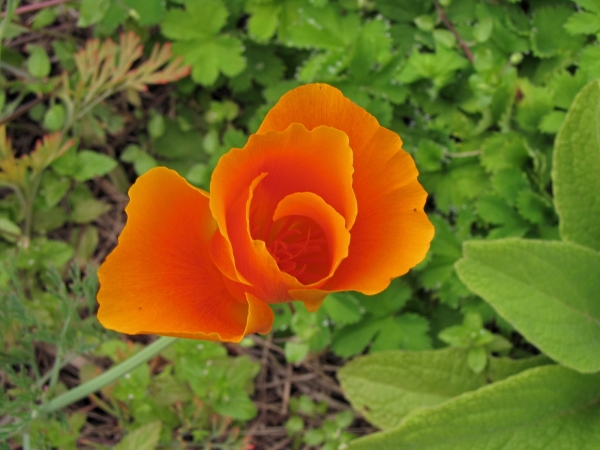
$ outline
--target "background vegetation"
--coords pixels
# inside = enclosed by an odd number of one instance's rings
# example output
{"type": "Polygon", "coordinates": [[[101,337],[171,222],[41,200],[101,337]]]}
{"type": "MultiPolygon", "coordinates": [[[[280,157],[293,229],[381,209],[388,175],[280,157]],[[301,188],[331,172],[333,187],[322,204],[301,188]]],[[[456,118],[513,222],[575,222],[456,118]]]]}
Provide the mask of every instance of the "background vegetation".
{"type": "MultiPolygon", "coordinates": [[[[99,0],[6,1],[1,29],[0,68],[0,337],[0,448],[82,448],[151,449],[158,448],[279,449],[398,448],[399,442],[441,450],[448,437],[471,436],[467,418],[484,416],[477,429],[542,424],[542,434],[554,426],[525,408],[518,394],[550,387],[557,397],[534,396],[533,409],[583,413],[564,426],[572,440],[558,434],[540,448],[594,448],[597,413],[584,406],[599,399],[597,376],[579,374],[599,371],[600,304],[593,276],[600,264],[598,228],[596,136],[600,70],[600,2],[591,0],[99,0]],[[346,292],[329,296],[320,311],[311,315],[300,305],[277,307],[273,334],[245,339],[240,346],[181,341],[103,390],[50,416],[38,413],[38,405],[95,376],[149,344],[151,337],[125,337],[101,328],[95,318],[96,268],[113,247],[123,224],[127,189],[137,176],[158,165],[174,168],[192,184],[206,189],[218,158],[232,147],[242,147],[280,96],[298,85],[315,81],[330,83],[402,137],[405,149],[414,156],[429,198],[426,209],[437,232],[426,260],[376,297],[346,292]],[[523,415],[486,417],[481,405],[506,405],[506,394],[517,399],[511,407],[523,415]],[[364,420],[386,433],[352,440],[376,430],[364,420]],[[448,424],[447,417],[464,417],[465,423],[448,424]],[[567,114],[578,92],[588,85],[571,112],[567,114]],[[349,358],[369,353],[340,370],[349,358]],[[432,405],[430,417],[417,409],[432,405]],[[567,306],[548,310],[548,302],[567,306]]],[[[500,449],[535,448],[518,437],[500,449]]],[[[481,442],[459,441],[454,448],[480,448],[481,442]]],[[[503,434],[481,437],[503,442],[510,438],[503,434]]]]}

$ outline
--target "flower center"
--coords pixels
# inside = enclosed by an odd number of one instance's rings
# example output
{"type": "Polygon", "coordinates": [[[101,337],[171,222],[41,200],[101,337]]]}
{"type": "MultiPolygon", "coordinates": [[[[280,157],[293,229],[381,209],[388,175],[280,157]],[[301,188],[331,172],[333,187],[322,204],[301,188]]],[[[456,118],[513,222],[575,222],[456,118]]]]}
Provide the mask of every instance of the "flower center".
{"type": "Polygon", "coordinates": [[[286,216],[274,222],[269,230],[264,230],[263,237],[268,251],[272,255],[281,271],[290,274],[303,284],[311,284],[327,276],[330,266],[330,258],[327,240],[321,228],[311,219],[301,216],[286,216]]]}

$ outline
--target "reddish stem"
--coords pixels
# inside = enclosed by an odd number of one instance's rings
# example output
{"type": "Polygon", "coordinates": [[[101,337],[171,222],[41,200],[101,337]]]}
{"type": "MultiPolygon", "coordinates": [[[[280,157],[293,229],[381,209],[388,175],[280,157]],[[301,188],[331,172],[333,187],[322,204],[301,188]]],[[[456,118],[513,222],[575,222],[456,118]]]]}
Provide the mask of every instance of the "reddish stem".
{"type": "MultiPolygon", "coordinates": [[[[18,15],[46,8],[60,4],[65,3],[73,0],[48,0],[43,2],[32,4],[20,7],[15,10],[15,14],[18,15]]],[[[5,11],[0,15],[5,18],[6,13],[5,11]]]]}
{"type": "Polygon", "coordinates": [[[474,58],[472,53],[469,48],[465,42],[453,26],[452,24],[445,14],[443,10],[439,4],[437,0],[434,0],[435,7],[439,17],[444,23],[448,29],[454,35],[458,42],[460,46],[469,60],[473,64],[474,62],[474,58]]]}

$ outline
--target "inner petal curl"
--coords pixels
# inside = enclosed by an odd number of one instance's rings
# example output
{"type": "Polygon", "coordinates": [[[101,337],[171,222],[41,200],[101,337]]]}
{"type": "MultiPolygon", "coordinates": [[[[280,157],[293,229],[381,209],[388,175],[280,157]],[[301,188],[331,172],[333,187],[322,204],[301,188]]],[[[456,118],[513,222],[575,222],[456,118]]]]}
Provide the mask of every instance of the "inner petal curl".
{"type": "Polygon", "coordinates": [[[258,208],[251,208],[250,227],[252,239],[264,241],[268,252],[273,257],[281,271],[293,276],[304,285],[314,284],[331,276],[342,260],[347,257],[350,240],[350,234],[345,227],[344,218],[315,193],[302,192],[289,195],[279,202],[271,220],[260,214],[258,208]]]}
{"type": "Polygon", "coordinates": [[[264,240],[267,245],[267,249],[276,262],[281,271],[290,274],[303,284],[311,284],[327,276],[331,262],[331,258],[327,240],[322,230],[313,220],[300,216],[287,216],[274,222],[269,233],[264,240]]]}

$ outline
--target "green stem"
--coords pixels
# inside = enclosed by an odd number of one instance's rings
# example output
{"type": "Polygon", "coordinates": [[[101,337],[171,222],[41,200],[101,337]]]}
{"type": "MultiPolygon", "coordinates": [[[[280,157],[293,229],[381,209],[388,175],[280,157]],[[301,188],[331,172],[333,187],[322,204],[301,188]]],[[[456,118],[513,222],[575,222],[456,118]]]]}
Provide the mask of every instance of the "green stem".
{"type": "Polygon", "coordinates": [[[133,356],[121,363],[113,367],[97,377],[77,387],[66,392],[51,400],[40,405],[33,415],[52,413],[86,397],[122,377],[161,352],[175,342],[176,338],[168,337],[162,337],[157,340],[133,356]]]}
{"type": "MultiPolygon", "coordinates": [[[[11,22],[14,13],[18,6],[19,0],[8,0],[5,13],[4,14],[4,20],[0,24],[0,45],[3,40],[7,25],[11,22]]],[[[1,45],[0,47],[0,53],[1,51],[1,45]]],[[[1,52],[0,57],[1,59],[1,52]]]]}
{"type": "Polygon", "coordinates": [[[56,385],[58,381],[59,376],[62,364],[63,356],[63,347],[65,336],[69,326],[73,310],[73,308],[69,306],[69,313],[67,317],[63,326],[57,346],[55,360],[54,364],[51,370],[51,375],[48,390],[49,394],[53,394],[56,385]]]}
{"type": "Polygon", "coordinates": [[[22,440],[23,450],[31,450],[30,440],[30,436],[29,433],[25,433],[24,435],[23,433],[22,440]]]}

